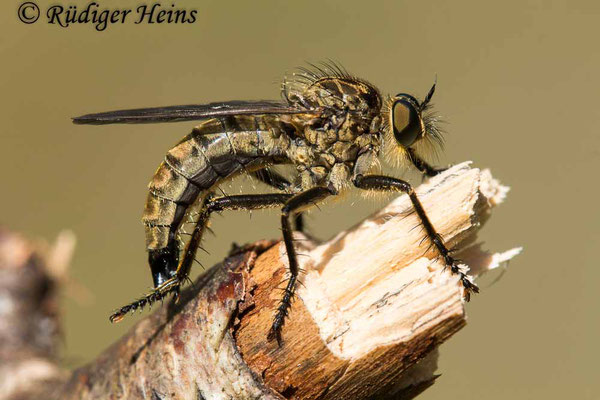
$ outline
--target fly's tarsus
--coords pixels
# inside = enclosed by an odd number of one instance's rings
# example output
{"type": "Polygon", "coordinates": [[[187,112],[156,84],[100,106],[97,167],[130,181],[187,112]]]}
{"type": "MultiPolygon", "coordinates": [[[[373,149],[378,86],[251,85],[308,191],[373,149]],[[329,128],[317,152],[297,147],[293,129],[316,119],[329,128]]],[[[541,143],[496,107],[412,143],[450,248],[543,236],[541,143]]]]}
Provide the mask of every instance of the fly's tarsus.
{"type": "Polygon", "coordinates": [[[109,318],[111,323],[119,323],[128,313],[132,313],[139,309],[142,310],[147,304],[150,308],[155,302],[164,300],[169,294],[173,294],[174,298],[178,296],[181,283],[175,279],[174,280],[165,282],[162,286],[157,288],[143,297],[129,304],[122,307],[113,313],[109,318]]]}
{"type": "Polygon", "coordinates": [[[289,280],[285,289],[282,289],[283,293],[282,299],[279,303],[273,322],[272,326],[268,333],[267,338],[269,341],[276,340],[280,347],[282,344],[281,330],[284,324],[285,320],[289,315],[290,308],[294,299],[295,285],[297,280],[297,276],[292,275],[289,280]]]}
{"type": "Polygon", "coordinates": [[[464,272],[460,267],[460,265],[464,265],[461,260],[455,259],[448,254],[445,255],[447,256],[443,256],[446,265],[449,266],[452,272],[453,273],[458,275],[464,290],[463,296],[465,301],[469,302],[472,293],[479,293],[479,287],[472,281],[471,277],[464,272]]]}
{"type": "MultiPolygon", "coordinates": [[[[458,275],[464,290],[463,296],[466,302],[470,301],[471,293],[479,293],[479,288],[472,280],[470,276],[465,273],[460,267],[460,265],[464,265],[462,261],[454,258],[450,254],[451,251],[446,247],[440,235],[433,230],[433,234],[425,227],[432,242],[437,249],[444,260],[445,265],[449,267],[452,273],[458,275]]],[[[430,226],[432,225],[427,221],[430,226]]]]}

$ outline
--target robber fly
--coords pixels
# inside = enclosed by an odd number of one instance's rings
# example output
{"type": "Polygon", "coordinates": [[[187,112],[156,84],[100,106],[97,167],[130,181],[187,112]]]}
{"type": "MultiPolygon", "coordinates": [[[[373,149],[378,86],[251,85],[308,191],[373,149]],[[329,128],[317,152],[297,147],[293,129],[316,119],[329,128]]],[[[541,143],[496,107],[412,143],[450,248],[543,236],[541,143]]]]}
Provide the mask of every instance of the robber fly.
{"type": "Polygon", "coordinates": [[[428,238],[452,272],[459,276],[466,298],[479,289],[460,268],[431,223],[415,192],[408,182],[392,177],[377,174],[380,155],[387,153],[391,160],[414,166],[426,176],[434,176],[444,169],[433,168],[423,158],[442,144],[442,137],[430,109],[435,83],[422,101],[403,93],[384,98],[374,85],[351,75],[335,62],[300,69],[291,79],[284,79],[281,91],[282,101],[234,101],[218,103],[125,110],[85,115],[72,120],[77,124],[146,123],[202,120],[195,128],[169,151],[151,181],[143,215],[149,264],[155,289],[142,298],[121,308],[109,318],[113,322],[121,320],[127,313],[159,300],[172,293],[176,296],[186,280],[211,213],[226,210],[252,210],[278,207],[281,211],[281,224],[289,265],[289,276],[268,337],[280,341],[280,332],[294,296],[299,270],[292,232],[292,222],[297,230],[303,229],[301,213],[326,198],[338,195],[353,186],[365,190],[404,192],[408,195],[428,238]],[[279,191],[278,193],[238,195],[216,197],[214,191],[218,185],[244,172],[279,191]],[[193,233],[181,253],[178,235],[185,217],[197,202],[200,206],[193,233]],[[288,163],[295,167],[295,176],[290,182],[271,167],[288,163]]]}

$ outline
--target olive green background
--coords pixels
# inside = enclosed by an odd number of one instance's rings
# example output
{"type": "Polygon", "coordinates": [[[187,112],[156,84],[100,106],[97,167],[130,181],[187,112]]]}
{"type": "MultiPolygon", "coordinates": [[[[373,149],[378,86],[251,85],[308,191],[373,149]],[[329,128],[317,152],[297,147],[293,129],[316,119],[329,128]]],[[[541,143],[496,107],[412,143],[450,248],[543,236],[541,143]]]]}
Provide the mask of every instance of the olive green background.
{"type": "MultiPolygon", "coordinates": [[[[63,28],[47,24],[44,17],[30,26],[17,20],[18,1],[2,1],[0,19],[1,223],[34,238],[53,239],[61,229],[72,229],[79,239],[70,271],[74,280],[89,291],[89,297],[71,287],[64,296],[64,365],[77,366],[89,360],[125,332],[139,317],[129,318],[119,325],[109,325],[108,312],[144,292],[151,285],[140,219],[148,181],[168,148],[191,130],[192,123],[91,127],[71,125],[70,116],[121,108],[208,102],[217,100],[277,98],[281,75],[306,61],[338,60],[355,74],[373,82],[385,93],[409,92],[423,98],[437,73],[439,87],[433,100],[448,123],[443,164],[471,160],[479,167],[490,167],[495,176],[512,188],[506,203],[497,209],[481,234],[490,249],[502,250],[521,245],[525,248],[497,283],[484,279],[482,292],[467,306],[469,325],[441,347],[440,379],[421,399],[592,399],[598,390],[599,280],[597,249],[600,245],[598,201],[600,72],[600,4],[595,1],[383,1],[176,1],[177,6],[198,9],[197,21],[190,25],[134,25],[133,20],[98,33],[91,24],[63,28]]],[[[224,257],[231,243],[279,236],[276,212],[257,212],[252,217],[231,213],[214,220],[217,237],[206,240],[211,255],[200,255],[206,266],[224,257]]],[[[357,198],[310,213],[310,231],[323,239],[353,224],[382,204],[357,198]]],[[[100,1],[103,7],[136,7],[140,2],[100,1]]],[[[54,3],[39,0],[42,11],[54,3]]]]}

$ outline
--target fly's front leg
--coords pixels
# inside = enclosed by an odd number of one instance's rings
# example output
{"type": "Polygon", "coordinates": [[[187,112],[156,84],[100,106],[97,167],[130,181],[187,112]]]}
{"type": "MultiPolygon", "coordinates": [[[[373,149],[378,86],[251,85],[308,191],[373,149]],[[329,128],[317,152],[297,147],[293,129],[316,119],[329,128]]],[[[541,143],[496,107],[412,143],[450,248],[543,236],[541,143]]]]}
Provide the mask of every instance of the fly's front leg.
{"type": "Polygon", "coordinates": [[[441,237],[434,228],[426,214],[416,194],[410,184],[402,180],[391,177],[375,175],[357,175],[354,179],[354,183],[357,188],[365,189],[387,191],[400,191],[408,194],[414,208],[425,230],[428,237],[443,258],[447,266],[449,266],[452,272],[459,275],[462,284],[465,290],[465,298],[468,302],[471,292],[479,293],[479,289],[470,279],[470,278],[459,269],[457,260],[450,256],[449,251],[446,247],[441,237]]]}
{"type": "Polygon", "coordinates": [[[322,187],[316,187],[296,195],[288,200],[282,209],[281,220],[283,236],[289,263],[289,268],[290,276],[288,281],[281,301],[279,305],[270,331],[268,335],[269,340],[276,339],[281,345],[281,329],[283,326],[285,318],[288,314],[294,294],[299,271],[296,252],[294,247],[293,234],[291,227],[291,219],[296,214],[309,208],[327,197],[336,193],[333,189],[322,187]]]}
{"type": "Polygon", "coordinates": [[[442,167],[440,168],[432,166],[422,159],[416,155],[413,149],[409,148],[407,150],[409,155],[409,159],[414,166],[427,177],[431,177],[435,176],[444,171],[448,169],[448,167],[442,167]]]}
{"type": "Polygon", "coordinates": [[[175,272],[174,276],[160,284],[152,292],[130,304],[122,307],[110,316],[110,322],[118,322],[129,312],[142,308],[164,298],[171,293],[178,295],[180,287],[188,278],[189,273],[195,257],[196,252],[200,245],[203,234],[211,214],[215,212],[227,210],[250,210],[270,208],[281,206],[294,195],[288,194],[259,194],[257,195],[248,195],[226,196],[217,198],[213,198],[209,196],[205,199],[202,206],[191,237],[185,247],[183,256],[175,272]]]}

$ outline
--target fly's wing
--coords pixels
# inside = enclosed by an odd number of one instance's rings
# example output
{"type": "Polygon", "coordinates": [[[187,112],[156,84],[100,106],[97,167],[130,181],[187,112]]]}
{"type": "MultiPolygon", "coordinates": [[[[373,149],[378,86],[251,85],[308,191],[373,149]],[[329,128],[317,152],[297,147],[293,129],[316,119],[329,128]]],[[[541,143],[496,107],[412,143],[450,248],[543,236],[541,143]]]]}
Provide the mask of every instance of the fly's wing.
{"type": "Polygon", "coordinates": [[[316,112],[294,107],[282,102],[261,100],[259,101],[239,101],[219,102],[200,105],[188,105],[122,110],[83,115],[72,119],[75,124],[91,124],[95,125],[119,123],[154,123],[199,120],[223,116],[257,114],[291,114],[316,112]]]}

